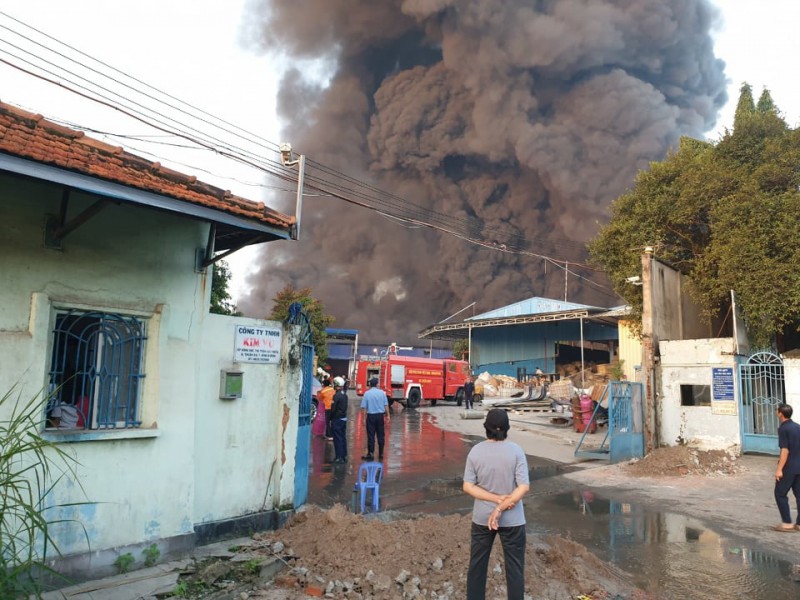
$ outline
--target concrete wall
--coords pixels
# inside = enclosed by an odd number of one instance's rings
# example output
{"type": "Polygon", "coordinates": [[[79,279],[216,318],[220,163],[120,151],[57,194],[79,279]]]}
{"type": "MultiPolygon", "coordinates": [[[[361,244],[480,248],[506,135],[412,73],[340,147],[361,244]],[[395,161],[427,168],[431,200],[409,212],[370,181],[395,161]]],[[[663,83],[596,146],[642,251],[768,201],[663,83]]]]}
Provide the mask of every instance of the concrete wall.
{"type": "MultiPolygon", "coordinates": [[[[286,369],[284,365],[233,363],[234,329],[239,325],[282,327],[281,323],[208,314],[205,325],[197,375],[194,478],[196,483],[194,521],[202,523],[227,519],[292,503],[294,464],[294,453],[288,450],[296,446],[299,390],[299,364],[293,369],[286,369]],[[232,368],[243,373],[243,397],[235,400],[220,400],[220,370],[232,368]]],[[[284,331],[283,342],[285,347],[296,345],[295,328],[284,331]]]]}
{"type": "MultiPolygon", "coordinates": [[[[64,239],[62,251],[42,247],[44,215],[58,213],[61,191],[53,186],[0,176],[0,364],[0,395],[14,386],[24,400],[47,388],[55,310],[59,308],[92,309],[138,316],[147,323],[143,388],[141,392],[142,426],[136,429],[93,431],[44,431],[43,436],[57,443],[77,460],[77,476],[62,479],[47,499],[53,504],[84,502],[79,506],[49,513],[51,518],[73,519],[51,530],[61,553],[81,557],[70,571],[96,574],[111,564],[117,554],[157,540],[163,551],[192,543],[199,524],[292,505],[299,388],[299,364],[288,359],[296,333],[294,326],[284,331],[281,365],[240,365],[245,374],[245,398],[233,401],[219,400],[219,368],[232,366],[234,323],[264,323],[208,314],[211,270],[198,275],[194,269],[195,249],[206,247],[208,224],[130,205],[110,205],[64,239]]],[[[97,200],[73,191],[68,220],[97,200]]],[[[0,406],[0,420],[8,417],[12,406],[0,406]]]]}
{"type": "MultiPolygon", "coordinates": [[[[786,399],[787,403],[792,405],[795,411],[800,411],[800,358],[783,358],[784,367],[784,371],[786,395],[786,399]]],[[[800,422],[800,412],[796,412],[793,416],[793,420],[800,422]]]]}
{"type": "MultiPolygon", "coordinates": [[[[738,414],[714,414],[710,406],[681,406],[681,385],[712,385],[712,367],[729,367],[734,369],[734,387],[738,386],[735,359],[732,353],[733,342],[731,338],[662,341],[660,345],[661,352],[657,418],[660,440],[663,445],[676,445],[680,440],[701,444],[704,448],[723,449],[741,445],[740,427],[738,414]]],[[[738,399],[738,388],[734,396],[738,399]]]]}

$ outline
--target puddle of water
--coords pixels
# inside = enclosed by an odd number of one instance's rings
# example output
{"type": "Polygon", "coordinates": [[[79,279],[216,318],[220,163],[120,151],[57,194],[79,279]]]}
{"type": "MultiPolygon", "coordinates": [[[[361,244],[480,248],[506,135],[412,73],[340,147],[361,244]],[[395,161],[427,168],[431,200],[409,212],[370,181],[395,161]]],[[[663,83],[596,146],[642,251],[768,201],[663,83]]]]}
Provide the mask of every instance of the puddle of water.
{"type": "Polygon", "coordinates": [[[601,559],[611,562],[631,574],[638,586],[667,600],[708,600],[731,599],[768,600],[800,598],[800,585],[790,579],[790,564],[722,537],[694,519],[673,513],[645,511],[637,505],[598,496],[589,489],[525,501],[529,531],[534,533],[559,534],[587,546],[601,559]]]}
{"type": "MultiPolygon", "coordinates": [[[[601,497],[588,489],[574,492],[538,496],[531,494],[525,501],[528,526],[531,533],[563,535],[585,545],[602,559],[613,563],[632,575],[638,586],[666,600],[717,600],[724,599],[771,600],[800,598],[800,586],[789,579],[790,565],[718,535],[695,520],[672,513],[651,512],[621,499],[601,497]]],[[[396,410],[388,428],[381,498],[381,510],[437,514],[468,513],[473,502],[461,489],[464,464],[470,448],[479,440],[439,429],[430,414],[396,410]]],[[[358,410],[359,402],[351,397],[348,430],[349,462],[345,465],[332,465],[333,449],[331,442],[312,437],[309,471],[309,502],[327,508],[338,502],[349,506],[360,458],[366,449],[365,425],[358,410]]],[[[569,471],[571,467],[535,457],[528,457],[531,481],[538,481],[534,490],[563,490],[562,483],[553,477],[569,471]]]]}
{"type": "MultiPolygon", "coordinates": [[[[429,413],[396,409],[386,431],[386,439],[383,482],[381,486],[381,505],[383,509],[425,512],[467,511],[473,503],[461,490],[465,462],[468,452],[479,439],[466,437],[458,433],[445,431],[435,425],[435,417],[429,413]]],[[[346,465],[333,465],[334,452],[332,442],[312,435],[309,470],[309,503],[327,507],[339,502],[349,506],[358,468],[366,451],[366,427],[359,409],[360,402],[351,397],[349,404],[347,433],[348,437],[349,461],[346,465]]],[[[529,457],[530,476],[532,480],[552,476],[565,472],[564,465],[535,457],[529,457]]],[[[453,408],[445,405],[442,410],[453,408]]]]}

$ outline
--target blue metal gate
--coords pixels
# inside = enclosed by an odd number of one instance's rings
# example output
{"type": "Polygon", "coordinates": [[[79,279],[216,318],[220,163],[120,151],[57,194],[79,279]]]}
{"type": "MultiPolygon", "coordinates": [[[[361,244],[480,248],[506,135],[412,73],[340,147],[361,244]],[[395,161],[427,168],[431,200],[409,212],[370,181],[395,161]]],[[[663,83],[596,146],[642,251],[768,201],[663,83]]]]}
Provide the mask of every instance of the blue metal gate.
{"type": "Polygon", "coordinates": [[[314,351],[312,330],[308,317],[302,310],[302,306],[298,303],[293,303],[289,309],[289,323],[300,325],[302,383],[299,400],[299,412],[298,432],[295,461],[294,506],[298,507],[303,505],[307,501],[308,495],[309,462],[310,454],[312,391],[313,363],[314,351]]]}
{"type": "Polygon", "coordinates": [[[760,351],[754,353],[743,363],[738,366],[739,392],[739,407],[743,452],[778,454],[777,428],[779,424],[775,409],[786,400],[783,362],[781,357],[771,352],[760,351]]]}
{"type": "Polygon", "coordinates": [[[607,384],[605,393],[595,409],[574,453],[576,457],[605,459],[616,463],[644,456],[644,435],[643,431],[644,411],[643,384],[639,383],[612,381],[607,384]],[[608,429],[599,447],[585,447],[587,433],[593,429],[592,425],[596,420],[604,399],[607,399],[608,417],[608,429]]]}

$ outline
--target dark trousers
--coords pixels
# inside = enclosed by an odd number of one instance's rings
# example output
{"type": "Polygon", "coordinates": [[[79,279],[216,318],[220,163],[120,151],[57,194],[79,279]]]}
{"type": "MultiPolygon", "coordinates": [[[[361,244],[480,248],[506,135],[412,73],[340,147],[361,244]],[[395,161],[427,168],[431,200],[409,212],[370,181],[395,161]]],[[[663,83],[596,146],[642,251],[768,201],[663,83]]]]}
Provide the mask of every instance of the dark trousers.
{"type": "Polygon", "coordinates": [[[473,402],[474,396],[471,394],[465,394],[464,398],[465,408],[468,409],[472,409],[473,407],[473,402]]]}
{"type": "Polygon", "coordinates": [[[332,437],[332,420],[331,416],[332,412],[331,409],[325,409],[325,421],[326,425],[325,432],[325,437],[330,438],[332,437]]]}
{"type": "Polygon", "coordinates": [[[472,522],[470,559],[467,580],[467,600],[484,600],[486,595],[487,569],[492,548],[496,535],[499,534],[504,554],[508,600],[523,600],[524,592],[524,572],[526,537],[525,525],[513,527],[501,527],[497,530],[491,530],[486,526],[478,525],[472,522]]]}
{"type": "Polygon", "coordinates": [[[376,437],[380,455],[383,455],[385,440],[384,413],[372,413],[367,415],[366,423],[367,435],[367,454],[374,455],[375,439],[376,437]]]}
{"type": "Polygon", "coordinates": [[[340,419],[334,419],[331,424],[334,450],[336,459],[347,459],[346,427],[348,421],[340,419]]]}
{"type": "Polygon", "coordinates": [[[780,481],[776,481],[774,493],[775,499],[781,516],[782,522],[787,524],[792,523],[788,497],[789,490],[792,491],[796,501],[798,513],[797,524],[800,524],[800,474],[795,475],[784,475],[780,481]]]}

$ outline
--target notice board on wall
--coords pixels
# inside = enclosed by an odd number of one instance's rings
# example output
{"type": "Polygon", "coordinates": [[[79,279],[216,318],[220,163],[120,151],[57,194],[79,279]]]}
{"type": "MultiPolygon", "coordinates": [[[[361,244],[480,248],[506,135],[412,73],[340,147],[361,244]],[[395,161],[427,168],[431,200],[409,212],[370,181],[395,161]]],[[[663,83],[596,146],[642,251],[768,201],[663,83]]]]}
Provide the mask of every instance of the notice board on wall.
{"type": "Polygon", "coordinates": [[[282,344],[282,329],[278,328],[244,325],[235,325],[235,334],[234,362],[242,363],[279,364],[282,344]]]}
{"type": "Polygon", "coordinates": [[[731,367],[722,367],[720,368],[712,368],[712,387],[711,404],[712,414],[729,415],[737,415],[737,404],[735,396],[734,377],[734,369],[731,367]]]}

